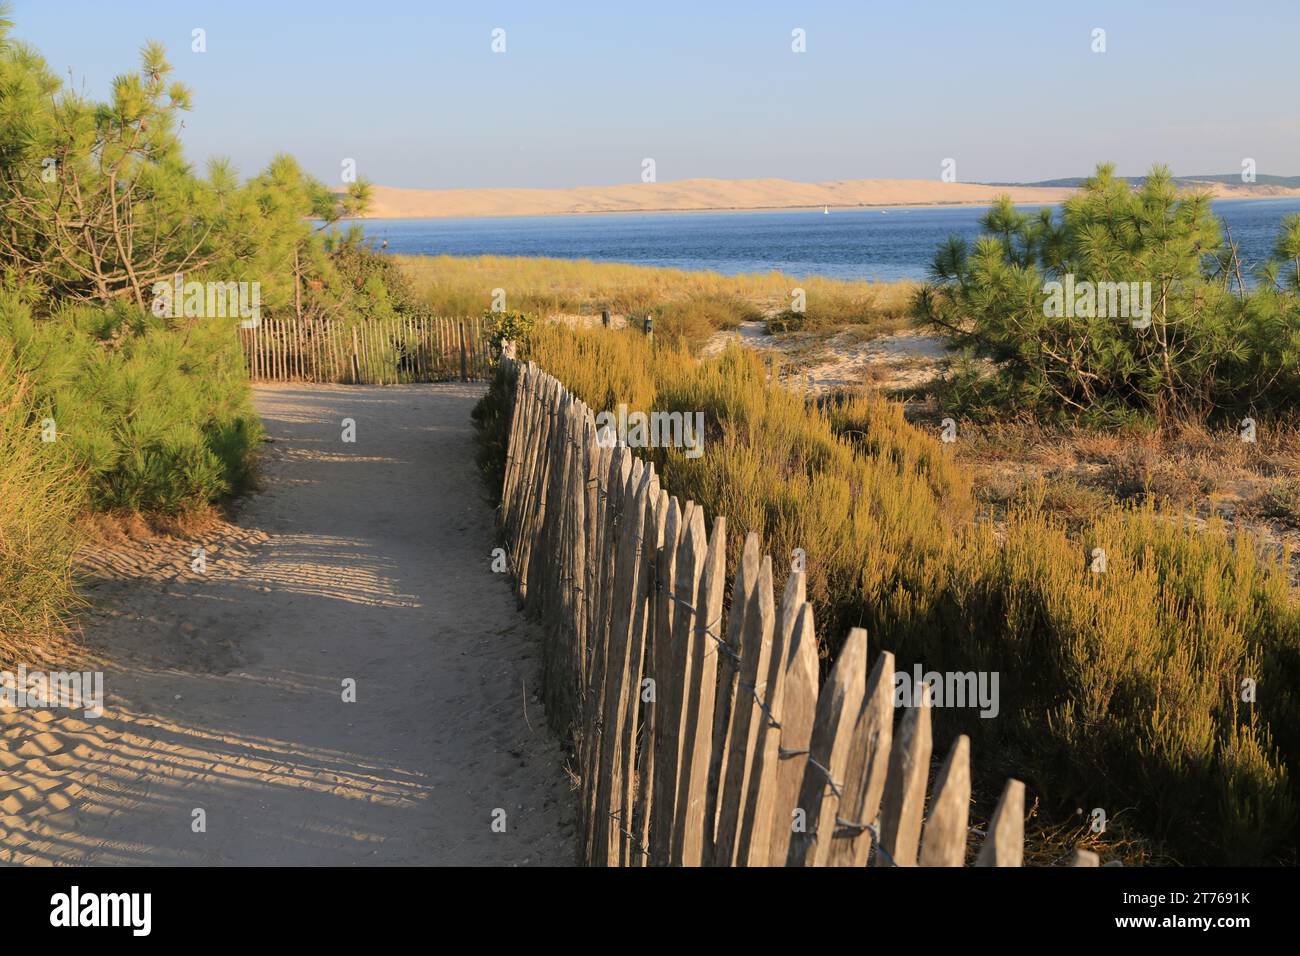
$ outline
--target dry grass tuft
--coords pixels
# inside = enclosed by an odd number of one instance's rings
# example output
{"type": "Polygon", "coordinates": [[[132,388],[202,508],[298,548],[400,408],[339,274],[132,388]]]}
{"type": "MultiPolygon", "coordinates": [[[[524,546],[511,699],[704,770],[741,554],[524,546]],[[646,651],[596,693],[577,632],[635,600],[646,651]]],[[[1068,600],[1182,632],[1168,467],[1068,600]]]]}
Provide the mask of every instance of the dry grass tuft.
{"type": "Polygon", "coordinates": [[[71,581],[73,556],[80,540],[72,519],[85,502],[84,483],[53,442],[42,442],[40,422],[31,420],[28,405],[30,384],[16,375],[0,355],[0,665],[32,661],[51,632],[66,623],[68,614],[77,603],[71,581]]]}

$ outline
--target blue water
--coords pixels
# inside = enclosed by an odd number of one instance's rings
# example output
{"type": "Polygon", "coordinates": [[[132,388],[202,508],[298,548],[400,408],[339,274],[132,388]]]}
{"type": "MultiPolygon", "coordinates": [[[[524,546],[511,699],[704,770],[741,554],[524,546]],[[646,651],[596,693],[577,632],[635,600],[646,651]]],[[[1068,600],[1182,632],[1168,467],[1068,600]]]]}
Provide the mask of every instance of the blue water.
{"type": "MultiPolygon", "coordinates": [[[[908,208],[800,211],[653,213],[457,219],[379,220],[363,222],[365,233],[377,243],[387,238],[389,253],[420,254],[532,256],[619,262],[736,274],[777,270],[791,275],[880,280],[924,279],[937,247],[952,233],[974,240],[985,207],[908,208]]],[[[1300,211],[1300,199],[1223,200],[1212,203],[1216,214],[1230,227],[1248,271],[1269,255],[1283,214],[1300,211]]]]}

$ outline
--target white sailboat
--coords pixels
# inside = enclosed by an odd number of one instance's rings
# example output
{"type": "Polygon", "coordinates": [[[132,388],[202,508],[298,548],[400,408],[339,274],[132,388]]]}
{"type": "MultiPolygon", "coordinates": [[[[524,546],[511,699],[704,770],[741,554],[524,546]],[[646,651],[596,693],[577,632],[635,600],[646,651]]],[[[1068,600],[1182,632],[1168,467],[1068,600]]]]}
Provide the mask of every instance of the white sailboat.
{"type": "Polygon", "coordinates": [[[829,215],[829,210],[828,206],[824,206],[824,210],[823,211],[825,215],[829,215]]]}

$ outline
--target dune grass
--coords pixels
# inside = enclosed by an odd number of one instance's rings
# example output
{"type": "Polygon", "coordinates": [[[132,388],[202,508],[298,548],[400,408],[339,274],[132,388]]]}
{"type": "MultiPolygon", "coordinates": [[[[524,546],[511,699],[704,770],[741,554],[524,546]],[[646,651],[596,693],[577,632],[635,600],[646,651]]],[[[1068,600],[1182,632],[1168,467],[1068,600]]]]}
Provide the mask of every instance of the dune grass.
{"type": "Polygon", "coordinates": [[[395,256],[408,277],[415,299],[441,315],[479,314],[493,305],[493,289],[504,289],[506,310],[532,313],[544,318],[556,316],[598,316],[605,309],[637,326],[648,316],[653,316],[656,336],[697,348],[719,329],[733,328],[743,321],[769,320],[773,331],[830,328],[853,324],[891,331],[910,323],[909,312],[914,284],[832,280],[819,277],[797,278],[776,272],[730,276],[711,271],[694,271],[582,260],[517,257],[395,256]],[[807,308],[801,313],[791,312],[795,289],[803,289],[807,308]]]}
{"type": "Polygon", "coordinates": [[[864,393],[816,405],[767,383],[759,357],[735,347],[709,362],[695,359],[684,348],[626,333],[582,332],[551,325],[535,331],[527,353],[597,411],[624,402],[639,410],[704,411],[707,426],[704,456],[692,460],[676,449],[650,450],[669,492],[728,518],[734,553],[748,530],[757,531],[779,566],[796,547],[807,553],[808,586],[826,664],[833,659],[850,626],[866,627],[873,651],[893,650],[902,669],[999,673],[1000,714],[983,720],[972,711],[939,710],[935,725],[941,738],[966,731],[975,737],[981,774],[1019,776],[1030,784],[1050,822],[1068,820],[1079,806],[1136,821],[1153,843],[1182,862],[1262,862],[1295,856],[1296,797],[1290,773],[1300,747],[1300,713],[1293,690],[1300,675],[1300,614],[1279,561],[1216,523],[1197,531],[1155,508],[1106,505],[1069,527],[1027,495],[999,522],[978,513],[969,469],[954,460],[952,449],[905,422],[899,407],[864,393]],[[1106,551],[1106,571],[1091,570],[1098,547],[1106,551]]]}
{"type": "Polygon", "coordinates": [[[9,665],[20,659],[27,660],[30,643],[61,622],[75,602],[71,579],[72,558],[79,541],[73,518],[84,503],[84,486],[72,464],[49,443],[41,440],[42,423],[30,417],[30,382],[15,371],[13,360],[0,352],[0,665],[9,665]]]}

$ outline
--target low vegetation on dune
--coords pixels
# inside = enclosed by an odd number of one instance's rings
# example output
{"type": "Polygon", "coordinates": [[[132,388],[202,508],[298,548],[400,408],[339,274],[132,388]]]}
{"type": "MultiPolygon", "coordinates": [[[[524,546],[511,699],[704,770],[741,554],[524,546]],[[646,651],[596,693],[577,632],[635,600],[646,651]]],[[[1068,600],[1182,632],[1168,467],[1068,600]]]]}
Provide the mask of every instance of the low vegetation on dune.
{"type": "MultiPolygon", "coordinates": [[[[939,734],[973,733],[982,773],[1019,775],[1034,787],[1043,825],[1080,822],[1075,810],[1101,808],[1115,822],[1110,839],[1139,836],[1129,854],[1190,862],[1261,862],[1293,856],[1296,815],[1294,779],[1300,723],[1293,687],[1300,676],[1300,614],[1279,561],[1216,523],[1198,530],[1148,504],[1103,503],[1072,524],[1055,517],[1033,493],[1020,494],[997,522],[985,519],[969,468],[955,460],[953,448],[907,423],[899,406],[864,392],[814,402],[769,384],[759,357],[737,347],[707,361],[670,342],[649,343],[642,334],[575,330],[545,324],[532,331],[526,353],[594,408],[705,412],[705,454],[692,459],[680,449],[648,449],[671,493],[729,519],[733,563],[745,531],[757,531],[773,555],[803,549],[825,662],[832,661],[850,626],[866,627],[873,649],[894,651],[901,670],[998,672],[1001,710],[987,720],[966,709],[936,712],[939,734]]],[[[504,425],[499,382],[479,413],[491,449],[504,425]]]]}
{"type": "Polygon", "coordinates": [[[1045,507],[1068,520],[1085,518],[1113,501],[1156,504],[1202,519],[1219,516],[1238,526],[1247,525],[1264,539],[1292,540],[1300,525],[1300,431],[1294,422],[1281,417],[1260,418],[1254,443],[1243,441],[1239,427],[1175,421],[1162,427],[1141,421],[1113,429],[1049,425],[1023,416],[1004,421],[963,422],[955,449],[957,458],[974,471],[979,500],[996,508],[1004,507],[1034,487],[1040,487],[1045,507]]]}
{"type": "Polygon", "coordinates": [[[585,318],[599,320],[602,310],[639,328],[650,316],[656,336],[697,349],[717,331],[734,328],[742,322],[766,320],[772,332],[827,329],[849,324],[885,331],[906,325],[914,284],[832,280],[818,277],[796,278],[778,272],[731,276],[709,271],[689,271],[614,263],[521,257],[395,256],[409,278],[414,296],[425,306],[443,315],[479,314],[493,306],[494,290],[503,290],[506,310],[526,312],[541,317],[585,318]],[[802,290],[801,312],[796,310],[795,290],[802,290]]]}

